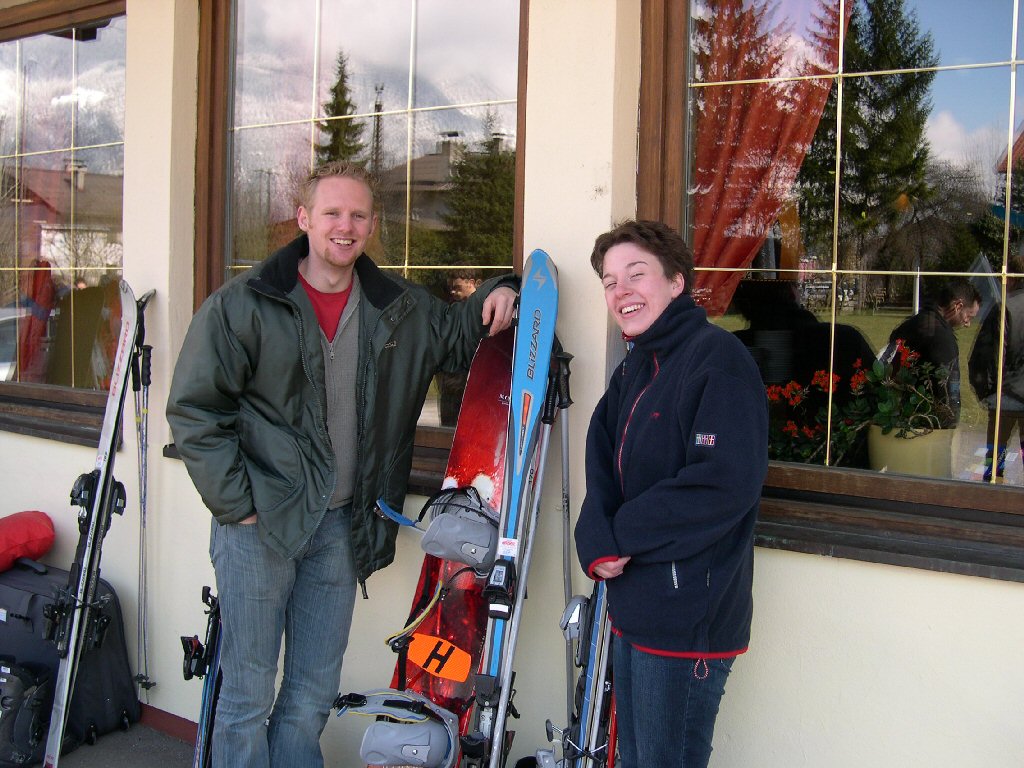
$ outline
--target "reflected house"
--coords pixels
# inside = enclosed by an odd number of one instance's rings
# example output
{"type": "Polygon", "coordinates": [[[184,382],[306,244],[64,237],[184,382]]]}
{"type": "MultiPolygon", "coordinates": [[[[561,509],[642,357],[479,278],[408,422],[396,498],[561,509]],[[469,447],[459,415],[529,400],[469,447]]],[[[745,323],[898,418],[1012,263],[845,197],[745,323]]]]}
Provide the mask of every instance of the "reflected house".
{"type": "MultiPolygon", "coordinates": [[[[449,228],[444,218],[448,212],[447,195],[452,189],[454,170],[463,158],[483,151],[468,148],[461,131],[445,131],[440,134],[433,152],[413,158],[410,163],[401,163],[383,172],[378,185],[385,219],[392,218],[400,221],[404,217],[407,182],[410,194],[410,208],[409,217],[414,224],[428,230],[441,231],[449,228]]],[[[486,151],[512,152],[516,141],[513,136],[497,132],[491,134],[486,151]]]]}
{"type": "Polygon", "coordinates": [[[63,170],[22,167],[19,186],[14,184],[14,169],[4,168],[4,188],[18,190],[15,200],[19,202],[18,219],[20,226],[19,262],[24,267],[45,260],[51,267],[54,280],[59,286],[68,287],[81,278],[87,285],[96,285],[107,270],[120,268],[123,253],[122,226],[123,176],[89,172],[84,164],[69,162],[63,170]]]}
{"type": "Polygon", "coordinates": [[[1007,152],[1003,151],[995,167],[997,178],[994,194],[993,214],[1000,218],[1005,215],[1006,193],[1006,178],[1011,167],[1014,171],[1011,189],[1010,220],[1011,225],[1015,227],[1024,227],[1024,201],[1021,194],[1022,188],[1021,173],[1024,169],[1024,121],[1017,128],[1012,149],[1012,167],[1008,162],[1007,152]]]}
{"type": "Polygon", "coordinates": [[[447,210],[445,198],[452,185],[452,170],[466,151],[462,133],[458,131],[441,132],[434,152],[413,158],[410,163],[402,163],[382,172],[379,186],[385,218],[389,217],[390,212],[399,219],[404,218],[406,190],[407,183],[411,197],[410,219],[421,227],[435,231],[445,229],[444,216],[447,210]]]}

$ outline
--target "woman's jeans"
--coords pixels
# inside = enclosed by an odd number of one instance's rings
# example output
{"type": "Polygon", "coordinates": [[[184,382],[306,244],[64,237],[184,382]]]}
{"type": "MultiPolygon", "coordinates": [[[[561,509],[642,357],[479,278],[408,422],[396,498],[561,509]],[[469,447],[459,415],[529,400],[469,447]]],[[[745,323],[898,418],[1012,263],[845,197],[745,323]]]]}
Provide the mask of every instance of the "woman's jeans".
{"type": "Polygon", "coordinates": [[[339,688],[342,660],[350,629],[357,582],[350,543],[350,507],[329,510],[305,548],[293,560],[284,558],[260,542],[257,525],[213,524],[210,549],[216,576],[222,623],[222,685],[218,701],[212,743],[214,768],[320,768],[324,765],[319,740],[339,688]],[[284,671],[276,702],[274,697],[282,635],[285,642],[284,671]]]}
{"type": "Polygon", "coordinates": [[[733,662],[733,658],[700,660],[660,656],[636,650],[618,635],[613,639],[613,674],[618,730],[618,745],[621,768],[705,768],[710,758],[714,728],[720,701],[733,662]]]}

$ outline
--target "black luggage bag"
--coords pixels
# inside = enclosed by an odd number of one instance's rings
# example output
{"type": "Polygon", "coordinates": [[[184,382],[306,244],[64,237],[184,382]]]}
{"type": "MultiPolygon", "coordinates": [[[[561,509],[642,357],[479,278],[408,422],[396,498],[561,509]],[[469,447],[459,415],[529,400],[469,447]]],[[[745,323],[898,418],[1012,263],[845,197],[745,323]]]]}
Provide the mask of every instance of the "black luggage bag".
{"type": "MultiPolygon", "coordinates": [[[[121,610],[117,597],[109,584],[101,578],[97,592],[102,617],[93,636],[102,640],[92,648],[88,638],[82,655],[69,708],[63,752],[117,729],[126,729],[141,718],[141,709],[129,664],[121,610]]],[[[68,571],[21,558],[10,570],[0,573],[0,655],[14,660],[19,665],[35,665],[49,670],[53,681],[57,679],[58,657],[55,644],[46,639],[47,624],[43,609],[54,602],[54,596],[68,585],[68,571]]],[[[44,737],[33,759],[41,760],[45,751],[44,737]]],[[[53,690],[50,684],[46,712],[52,704],[53,690]]]]}

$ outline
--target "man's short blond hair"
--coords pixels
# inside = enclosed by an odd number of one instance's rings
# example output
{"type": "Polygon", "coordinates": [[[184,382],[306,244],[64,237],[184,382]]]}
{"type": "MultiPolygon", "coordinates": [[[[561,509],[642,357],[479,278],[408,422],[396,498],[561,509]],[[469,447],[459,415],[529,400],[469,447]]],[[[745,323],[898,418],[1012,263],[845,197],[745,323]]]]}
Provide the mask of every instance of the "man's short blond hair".
{"type": "Polygon", "coordinates": [[[364,166],[354,162],[342,160],[333,160],[318,165],[310,172],[301,188],[301,205],[306,208],[310,206],[317,187],[321,180],[334,177],[353,179],[362,183],[367,187],[373,203],[375,192],[374,178],[364,166]]]}

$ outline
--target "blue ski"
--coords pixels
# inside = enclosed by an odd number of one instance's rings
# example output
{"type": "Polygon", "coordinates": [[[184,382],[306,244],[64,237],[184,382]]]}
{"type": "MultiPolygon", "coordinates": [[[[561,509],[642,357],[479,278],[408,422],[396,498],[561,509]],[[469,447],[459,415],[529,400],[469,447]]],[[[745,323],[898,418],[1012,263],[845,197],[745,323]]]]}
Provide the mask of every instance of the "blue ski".
{"type": "Polygon", "coordinates": [[[220,672],[221,626],[220,611],[218,598],[212,595],[210,586],[203,586],[202,599],[207,608],[208,621],[204,644],[196,637],[181,636],[184,653],[183,675],[186,681],[196,677],[204,679],[199,720],[192,766],[196,768],[208,768],[212,763],[212,734],[222,677],[220,672]]]}
{"type": "Polygon", "coordinates": [[[490,751],[490,765],[498,766],[503,748],[504,726],[511,689],[511,666],[518,628],[519,611],[525,592],[525,580],[529,562],[532,522],[539,501],[534,474],[542,469],[547,430],[541,440],[541,416],[547,394],[558,302],[557,272],[547,253],[536,249],[530,255],[524,268],[520,297],[511,389],[509,442],[506,452],[506,481],[499,521],[500,537],[497,556],[484,589],[484,596],[489,605],[489,618],[484,649],[482,672],[477,681],[478,733],[490,751]]]}

